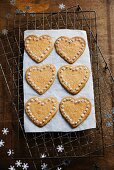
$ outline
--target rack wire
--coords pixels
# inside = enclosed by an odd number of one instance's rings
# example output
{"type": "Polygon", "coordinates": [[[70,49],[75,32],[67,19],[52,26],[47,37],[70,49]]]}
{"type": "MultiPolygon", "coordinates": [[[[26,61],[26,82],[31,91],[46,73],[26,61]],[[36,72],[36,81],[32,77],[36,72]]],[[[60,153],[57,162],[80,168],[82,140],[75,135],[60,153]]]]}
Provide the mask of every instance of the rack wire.
{"type": "MultiPolygon", "coordinates": [[[[69,158],[73,158],[89,156],[103,156],[104,148],[114,144],[113,128],[112,93],[111,89],[113,85],[114,80],[110,69],[107,64],[99,46],[98,45],[97,38],[96,11],[84,11],[79,7],[73,7],[57,13],[53,12],[41,13],[23,13],[15,15],[14,22],[14,26],[13,30],[10,30],[8,34],[0,38],[1,49],[0,54],[2,60],[1,73],[7,87],[13,107],[12,119],[13,121],[13,129],[15,133],[18,140],[11,141],[12,148],[16,148],[17,152],[17,155],[15,155],[14,159],[28,159],[33,161],[33,165],[35,169],[39,169],[39,164],[37,160],[45,159],[49,162],[50,160],[50,169],[52,169],[61,163],[62,158],[64,160],[69,158]],[[43,133],[24,133],[23,116],[24,111],[23,94],[23,63],[24,41],[24,31],[28,29],[30,30],[43,29],[61,29],[63,28],[70,29],[74,29],[85,30],[87,33],[91,60],[93,76],[95,99],[95,108],[96,112],[97,128],[79,132],[65,133],[60,132],[58,133],[51,133],[47,132],[43,133]],[[64,150],[61,154],[57,152],[57,146],[61,144],[64,148],[64,150]],[[25,151],[21,151],[20,148],[22,141],[25,141],[25,151]],[[41,158],[41,153],[46,153],[46,158],[41,158]],[[56,161],[57,158],[57,163],[54,163],[54,159],[56,161]]],[[[14,139],[14,136],[11,137],[14,139]]]]}

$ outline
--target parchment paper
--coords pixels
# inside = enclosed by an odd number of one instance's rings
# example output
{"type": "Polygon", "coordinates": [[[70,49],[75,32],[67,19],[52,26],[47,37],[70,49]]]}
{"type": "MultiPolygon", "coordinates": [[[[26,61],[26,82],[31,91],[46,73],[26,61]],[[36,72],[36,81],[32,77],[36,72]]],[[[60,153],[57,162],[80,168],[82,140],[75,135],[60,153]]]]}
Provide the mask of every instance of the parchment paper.
{"type": "MultiPolygon", "coordinates": [[[[77,95],[72,95],[75,97],[79,97],[83,96],[88,98],[91,102],[92,106],[92,109],[90,114],[86,120],[80,125],[76,128],[73,129],[61,115],[59,111],[57,113],[52,120],[43,127],[37,127],[28,117],[24,111],[24,124],[25,132],[64,132],[79,131],[94,128],[96,127],[95,109],[94,104],[94,95],[93,86],[92,71],[89,79],[85,86],[77,95]]],[[[55,96],[60,104],[61,99],[66,96],[71,96],[61,85],[58,80],[57,76],[52,86],[42,95],[40,95],[28,85],[25,79],[25,73],[28,67],[35,65],[39,65],[48,64],[50,63],[55,65],[57,71],[62,66],[68,64],[67,62],[58,55],[55,51],[55,48],[51,53],[43,62],[39,64],[32,60],[24,50],[23,72],[23,76],[24,96],[24,106],[27,101],[30,98],[34,96],[39,96],[43,98],[51,96],[55,96]]],[[[24,38],[25,38],[29,35],[37,35],[39,36],[44,34],[49,35],[53,38],[54,42],[58,37],[62,36],[66,36],[70,37],[79,36],[83,37],[86,41],[86,48],[83,54],[82,55],[73,65],[78,65],[83,64],[87,66],[90,70],[91,71],[90,55],[88,45],[86,32],[81,30],[76,30],[61,29],[57,30],[26,30],[24,33],[24,38]]]]}

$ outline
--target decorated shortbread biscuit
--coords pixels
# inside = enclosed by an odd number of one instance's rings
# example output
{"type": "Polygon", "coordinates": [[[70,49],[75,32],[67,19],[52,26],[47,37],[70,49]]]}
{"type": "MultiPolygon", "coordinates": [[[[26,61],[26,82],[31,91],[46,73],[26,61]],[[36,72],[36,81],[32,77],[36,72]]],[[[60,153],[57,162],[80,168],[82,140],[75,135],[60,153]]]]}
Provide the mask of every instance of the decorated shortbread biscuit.
{"type": "Polygon", "coordinates": [[[58,110],[58,102],[56,98],[52,97],[47,98],[43,99],[38,97],[33,97],[31,98],[30,98],[27,102],[25,106],[25,110],[27,114],[32,121],[34,123],[38,126],[41,127],[48,123],[54,116],[58,110]]]}
{"type": "Polygon", "coordinates": [[[82,65],[74,66],[66,65],[64,66],[63,66],[59,69],[58,74],[59,80],[60,82],[67,91],[72,94],[76,94],[80,92],[81,90],[85,85],[89,78],[90,74],[90,72],[88,68],[86,67],[88,66],[82,65]]]}
{"type": "Polygon", "coordinates": [[[37,66],[32,66],[27,69],[26,74],[26,79],[29,85],[34,89],[40,94],[42,94],[46,92],[50,87],[53,83],[55,79],[56,75],[56,69],[54,65],[50,64],[45,64],[47,65],[37,66]]]}
{"type": "Polygon", "coordinates": [[[48,57],[53,48],[54,45],[53,44],[52,38],[51,37],[47,35],[43,35],[38,37],[34,35],[29,35],[25,40],[25,49],[29,56],[34,60],[39,63],[43,61],[46,57],[48,57]]]}
{"type": "Polygon", "coordinates": [[[86,44],[85,40],[81,37],[76,37],[70,38],[63,36],[62,36],[58,38],[55,43],[56,52],[65,60],[69,63],[71,64],[75,62],[83,53],[85,49],[86,45],[86,44]]]}
{"type": "Polygon", "coordinates": [[[87,98],[83,97],[78,98],[74,98],[70,96],[63,98],[60,104],[60,111],[62,115],[68,122],[73,128],[75,128],[79,125],[87,118],[91,111],[91,104],[89,100],[87,98]]]}

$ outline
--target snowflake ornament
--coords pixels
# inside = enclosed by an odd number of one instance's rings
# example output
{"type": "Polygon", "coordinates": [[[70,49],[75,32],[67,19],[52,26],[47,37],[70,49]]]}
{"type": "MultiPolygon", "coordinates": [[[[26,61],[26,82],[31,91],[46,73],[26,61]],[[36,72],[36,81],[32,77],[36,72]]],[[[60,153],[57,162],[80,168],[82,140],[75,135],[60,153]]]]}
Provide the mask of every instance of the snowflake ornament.
{"type": "Polygon", "coordinates": [[[29,167],[28,163],[23,163],[22,168],[24,169],[22,170],[27,170],[29,167]]]}
{"type": "Polygon", "coordinates": [[[46,156],[46,154],[44,153],[40,155],[41,158],[45,158],[46,156]]]}
{"type": "Polygon", "coordinates": [[[9,149],[7,153],[9,157],[10,156],[14,154],[14,151],[10,149],[9,149]]]}
{"type": "Polygon", "coordinates": [[[109,113],[106,113],[105,116],[105,118],[111,118],[113,116],[109,113]]]}
{"type": "Polygon", "coordinates": [[[1,139],[0,142],[0,147],[3,147],[5,142],[1,139]]]}
{"type": "Polygon", "coordinates": [[[44,163],[41,165],[41,169],[44,170],[48,169],[47,168],[47,164],[45,163],[44,163]]]}
{"type": "Polygon", "coordinates": [[[7,29],[3,29],[2,32],[3,35],[7,35],[8,34],[8,30],[7,29]]]}
{"type": "Polygon", "coordinates": [[[17,160],[15,163],[16,167],[21,167],[22,163],[20,160],[17,160]]]}
{"type": "Polygon", "coordinates": [[[57,148],[58,153],[59,152],[63,152],[64,148],[62,145],[58,145],[57,148]]]}
{"type": "Polygon", "coordinates": [[[16,4],[16,0],[10,0],[10,4],[14,6],[16,4]]]}
{"type": "Polygon", "coordinates": [[[111,127],[113,124],[113,123],[108,121],[107,123],[106,121],[106,125],[107,127],[111,127]]]}
{"type": "Polygon", "coordinates": [[[16,170],[14,166],[10,165],[11,166],[7,169],[10,170],[16,170]]]}
{"type": "Polygon", "coordinates": [[[25,6],[25,10],[30,10],[32,8],[29,6],[25,6]]]}
{"type": "Polygon", "coordinates": [[[31,18],[32,17],[35,17],[36,13],[34,12],[30,13],[31,18]]]}
{"type": "Polygon", "coordinates": [[[59,4],[59,9],[62,9],[60,10],[65,9],[65,5],[62,3],[63,4],[59,4]]]}
{"type": "Polygon", "coordinates": [[[9,129],[8,128],[4,128],[3,127],[2,132],[3,135],[7,135],[9,133],[9,129]]]}

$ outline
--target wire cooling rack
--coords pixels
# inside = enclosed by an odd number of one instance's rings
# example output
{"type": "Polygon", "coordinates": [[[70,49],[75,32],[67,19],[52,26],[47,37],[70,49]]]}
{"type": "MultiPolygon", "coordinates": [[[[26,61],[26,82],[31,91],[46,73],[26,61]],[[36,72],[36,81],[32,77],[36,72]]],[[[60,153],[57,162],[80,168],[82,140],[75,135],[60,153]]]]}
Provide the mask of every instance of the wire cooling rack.
{"type": "Polygon", "coordinates": [[[9,33],[0,39],[1,47],[1,51],[0,51],[2,62],[1,70],[1,74],[3,77],[11,99],[13,105],[12,110],[12,119],[13,129],[15,133],[18,140],[14,140],[14,136],[12,136],[12,143],[11,141],[12,148],[16,148],[18,154],[13,157],[15,159],[28,159],[33,161],[34,168],[38,170],[39,164],[36,159],[47,159],[50,163],[50,169],[54,169],[54,160],[59,160],[64,159],[81,157],[88,156],[103,156],[104,148],[113,145],[114,141],[113,130],[113,125],[112,94],[111,89],[113,85],[113,77],[99,46],[97,42],[97,36],[96,15],[95,11],[84,11],[78,6],[57,13],[53,12],[49,13],[23,13],[15,15],[14,22],[14,29],[9,31],[9,33]],[[57,133],[24,133],[23,116],[24,111],[23,98],[23,63],[24,41],[24,31],[30,29],[28,30],[41,29],[63,29],[76,29],[85,30],[87,33],[89,45],[92,66],[94,87],[95,99],[95,108],[96,112],[97,128],[79,132],[57,133]],[[62,145],[63,149],[63,152],[58,152],[57,147],[62,145]],[[23,141],[25,141],[25,145],[23,146],[25,150],[19,148],[22,146],[23,141]],[[42,158],[41,153],[45,153],[46,157],[42,158]]]}

